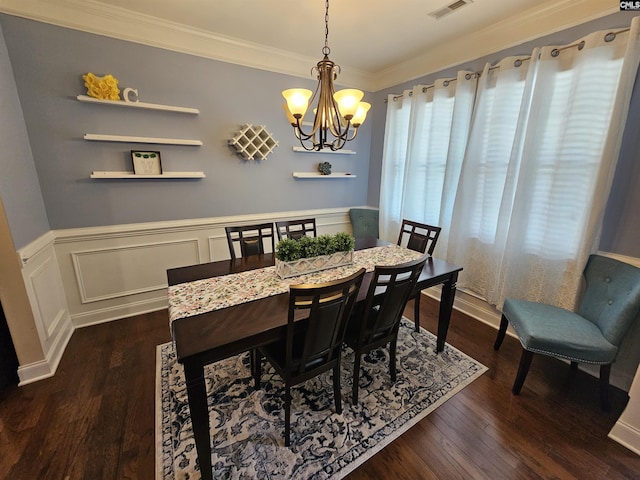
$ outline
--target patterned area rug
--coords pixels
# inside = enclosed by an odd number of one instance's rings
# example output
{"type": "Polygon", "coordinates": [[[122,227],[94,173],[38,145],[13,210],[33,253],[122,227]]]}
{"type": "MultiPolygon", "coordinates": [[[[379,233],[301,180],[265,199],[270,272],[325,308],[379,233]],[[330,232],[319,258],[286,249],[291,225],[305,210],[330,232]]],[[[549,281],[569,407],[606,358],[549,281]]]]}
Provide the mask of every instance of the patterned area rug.
{"type": "MultiPolygon", "coordinates": [[[[248,353],[207,366],[205,370],[210,415],[213,477],[223,479],[339,479],[345,476],[486,371],[486,367],[449,345],[439,355],[435,354],[436,338],[427,331],[415,332],[412,323],[404,319],[399,333],[396,384],[391,384],[388,368],[388,349],[379,349],[363,357],[358,406],[351,405],[353,351],[346,347],[343,354],[342,375],[343,414],[335,414],[330,372],[292,388],[291,448],[284,447],[283,383],[267,362],[264,366],[260,391],[254,391],[250,373],[248,353]]],[[[182,366],[176,362],[172,343],[157,346],[156,441],[157,445],[156,476],[159,480],[180,480],[200,478],[197,462],[182,366]]]]}

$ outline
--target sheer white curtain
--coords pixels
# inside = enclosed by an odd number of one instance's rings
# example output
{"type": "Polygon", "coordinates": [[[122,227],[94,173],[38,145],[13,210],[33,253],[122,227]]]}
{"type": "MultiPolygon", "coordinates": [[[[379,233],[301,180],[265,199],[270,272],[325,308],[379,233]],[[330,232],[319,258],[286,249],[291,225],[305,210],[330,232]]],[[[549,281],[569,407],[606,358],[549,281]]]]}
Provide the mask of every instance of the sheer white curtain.
{"type": "Polygon", "coordinates": [[[382,175],[380,220],[381,238],[392,242],[396,241],[403,218],[444,227],[438,245],[442,250],[437,254],[444,257],[449,223],[466,143],[475,96],[477,77],[474,72],[460,71],[456,79],[440,80],[429,86],[418,85],[399,96],[390,96],[388,100],[387,121],[382,175]]]}
{"type": "Polygon", "coordinates": [[[407,90],[401,95],[392,95],[388,96],[381,182],[379,217],[379,234],[381,238],[394,243],[399,233],[398,221],[402,215],[402,204],[404,196],[404,187],[405,181],[407,148],[409,137],[411,106],[411,90],[407,90]]]}
{"type": "Polygon", "coordinates": [[[529,60],[510,58],[493,67],[486,67],[479,83],[478,99],[452,218],[448,259],[465,267],[459,285],[482,295],[490,303],[500,307],[506,297],[517,297],[573,308],[582,270],[588,255],[597,248],[601,223],[615,167],[640,53],[638,38],[638,19],[634,18],[631,29],[614,35],[599,31],[568,47],[546,47],[534,50],[529,60]]]}

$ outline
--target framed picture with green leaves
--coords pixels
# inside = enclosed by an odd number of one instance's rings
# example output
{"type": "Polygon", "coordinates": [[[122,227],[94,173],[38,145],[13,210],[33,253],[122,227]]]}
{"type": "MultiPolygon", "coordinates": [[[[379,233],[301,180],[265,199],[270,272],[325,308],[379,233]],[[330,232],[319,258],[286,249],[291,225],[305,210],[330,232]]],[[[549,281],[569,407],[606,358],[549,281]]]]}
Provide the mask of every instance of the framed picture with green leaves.
{"type": "Polygon", "coordinates": [[[159,151],[136,151],[132,150],[131,155],[133,163],[134,175],[162,175],[161,157],[159,151]]]}

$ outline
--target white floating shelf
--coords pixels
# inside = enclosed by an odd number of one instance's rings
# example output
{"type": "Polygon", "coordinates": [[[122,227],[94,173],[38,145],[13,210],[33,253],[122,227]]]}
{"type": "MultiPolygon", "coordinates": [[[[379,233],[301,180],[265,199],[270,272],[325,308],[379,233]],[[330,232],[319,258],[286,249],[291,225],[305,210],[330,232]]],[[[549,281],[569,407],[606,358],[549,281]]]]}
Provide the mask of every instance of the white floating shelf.
{"type": "Polygon", "coordinates": [[[174,106],[140,102],[131,102],[107,100],[99,99],[85,95],[77,95],[77,101],[107,105],[127,107],[147,109],[167,111],[192,114],[196,115],[200,113],[197,108],[174,106]]]}
{"type": "Polygon", "coordinates": [[[173,178],[204,178],[205,176],[204,172],[164,172],[163,174],[153,175],[137,175],[131,171],[93,171],[90,176],[90,178],[99,179],[150,179],[173,178]]]}
{"type": "Polygon", "coordinates": [[[124,136],[116,135],[94,134],[88,133],[84,135],[84,140],[95,141],[120,142],[127,143],[163,144],[172,145],[178,145],[199,146],[203,145],[202,141],[190,139],[182,139],[160,138],[146,137],[124,136]]]}
{"type": "Polygon", "coordinates": [[[329,149],[323,149],[319,151],[311,150],[307,150],[300,146],[293,146],[292,148],[294,152],[299,152],[317,154],[343,154],[352,155],[357,153],[352,150],[338,150],[334,151],[329,149]]]}
{"type": "Polygon", "coordinates": [[[293,177],[298,178],[302,178],[307,179],[311,178],[316,179],[322,179],[343,178],[356,178],[356,176],[350,173],[344,172],[335,172],[328,175],[323,175],[319,172],[293,172],[293,177]]]}

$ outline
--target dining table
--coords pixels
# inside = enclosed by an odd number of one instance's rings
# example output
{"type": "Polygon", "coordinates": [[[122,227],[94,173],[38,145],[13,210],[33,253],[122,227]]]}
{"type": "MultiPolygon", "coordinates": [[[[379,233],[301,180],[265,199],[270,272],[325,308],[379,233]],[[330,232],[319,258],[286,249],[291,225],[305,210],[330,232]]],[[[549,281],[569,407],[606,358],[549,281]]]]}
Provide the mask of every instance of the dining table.
{"type": "MultiPolygon", "coordinates": [[[[205,374],[206,365],[240,354],[282,338],[287,323],[288,303],[288,288],[269,290],[265,285],[277,284],[274,252],[258,255],[167,269],[170,329],[177,359],[184,369],[188,401],[200,472],[203,480],[212,479],[211,445],[205,374]],[[211,291],[215,282],[215,292],[211,291]]],[[[416,291],[441,285],[437,332],[436,352],[441,352],[444,348],[455,296],[457,279],[462,267],[434,257],[428,257],[416,285],[416,291]]],[[[406,250],[373,237],[355,238],[355,255],[362,251],[386,247],[406,250]]],[[[369,266],[356,302],[364,302],[374,269],[369,266]]],[[[289,284],[302,282],[289,278],[289,284]]]]}

